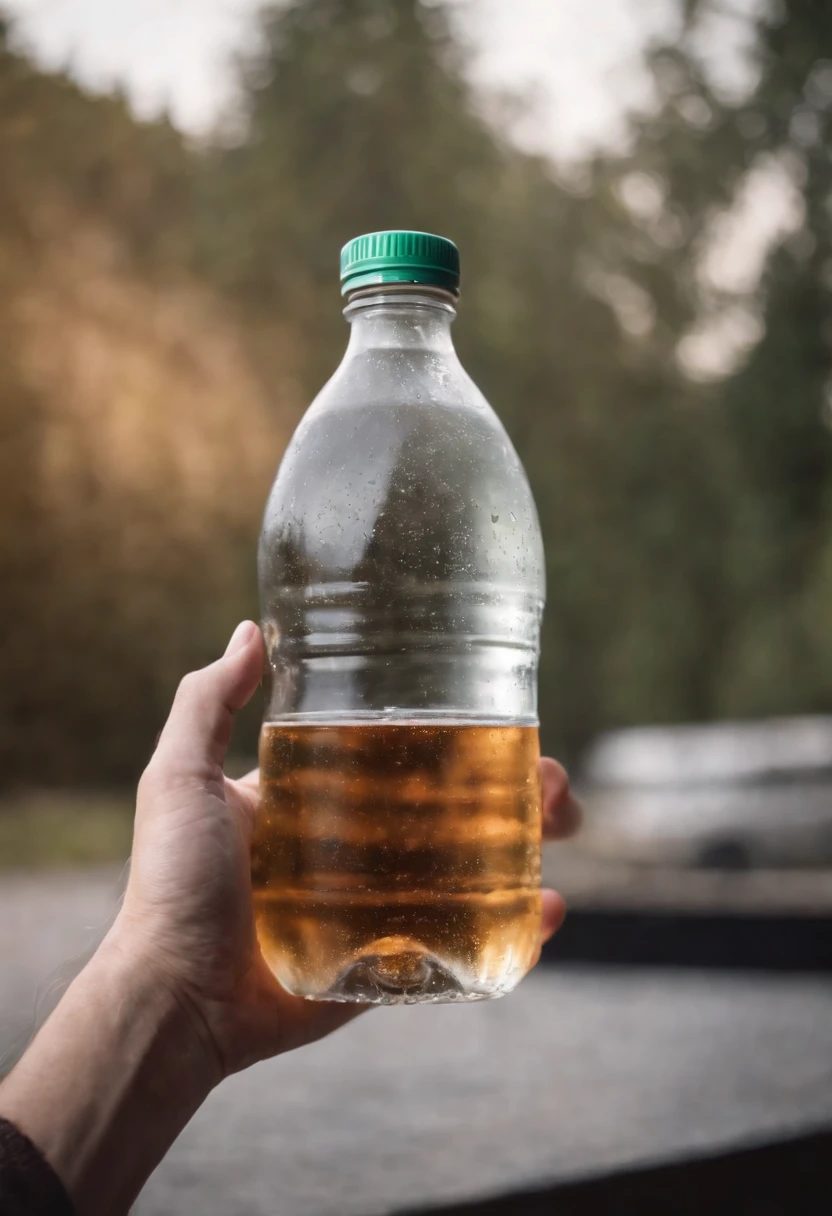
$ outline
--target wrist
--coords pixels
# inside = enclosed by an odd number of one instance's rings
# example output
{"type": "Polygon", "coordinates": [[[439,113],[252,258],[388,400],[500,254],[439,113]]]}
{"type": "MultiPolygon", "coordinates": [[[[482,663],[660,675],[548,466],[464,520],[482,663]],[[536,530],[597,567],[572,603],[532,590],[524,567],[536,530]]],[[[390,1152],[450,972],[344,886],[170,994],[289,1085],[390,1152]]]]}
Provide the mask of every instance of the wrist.
{"type": "Polygon", "coordinates": [[[222,1063],[199,1003],[189,991],[187,986],[172,973],[158,952],[142,940],[142,936],[128,929],[118,917],[85,970],[91,988],[120,994],[143,1020],[154,1041],[154,1052],[160,1064],[168,1058],[175,1059],[189,1090],[206,1096],[225,1077],[222,1063]]]}
{"type": "Polygon", "coordinates": [[[217,1061],[184,998],[140,951],[114,927],[37,1035],[35,1041],[0,1089],[0,1113],[10,1119],[40,1148],[66,1186],[80,1216],[126,1212],[147,1177],[219,1079],[217,1061]]]}

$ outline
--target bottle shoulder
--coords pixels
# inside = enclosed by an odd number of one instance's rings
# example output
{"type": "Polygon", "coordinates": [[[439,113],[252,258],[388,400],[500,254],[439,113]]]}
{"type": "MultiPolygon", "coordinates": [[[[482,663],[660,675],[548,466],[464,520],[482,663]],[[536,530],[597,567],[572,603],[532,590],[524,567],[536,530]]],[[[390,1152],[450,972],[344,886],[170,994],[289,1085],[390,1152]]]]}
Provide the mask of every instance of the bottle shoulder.
{"type": "Polygon", "coordinates": [[[509,436],[491,405],[457,360],[437,359],[431,352],[384,352],[384,358],[374,362],[371,352],[344,362],[318,393],[301,420],[286,451],[277,480],[293,475],[295,465],[339,467],[353,448],[370,462],[381,457],[409,464],[413,475],[420,464],[429,478],[439,474],[444,466],[453,465],[458,474],[488,472],[507,482],[518,479],[528,488],[524,471],[509,436]],[[396,356],[400,353],[409,356],[399,367],[396,356]]]}
{"type": "Polygon", "coordinates": [[[430,363],[430,352],[411,352],[397,375],[397,360],[386,351],[381,373],[362,355],[341,366],[310,406],[286,451],[267,506],[261,543],[261,575],[273,581],[286,580],[290,565],[300,579],[352,577],[365,566],[377,577],[478,581],[516,585],[543,599],[543,554],[536,508],[523,467],[497,415],[461,367],[430,363]]]}
{"type": "Polygon", "coordinates": [[[502,426],[494,410],[456,356],[419,349],[364,351],[344,360],[312,401],[303,419],[313,420],[324,414],[342,414],[356,407],[432,404],[446,411],[481,417],[483,427],[501,430],[502,426]]]}

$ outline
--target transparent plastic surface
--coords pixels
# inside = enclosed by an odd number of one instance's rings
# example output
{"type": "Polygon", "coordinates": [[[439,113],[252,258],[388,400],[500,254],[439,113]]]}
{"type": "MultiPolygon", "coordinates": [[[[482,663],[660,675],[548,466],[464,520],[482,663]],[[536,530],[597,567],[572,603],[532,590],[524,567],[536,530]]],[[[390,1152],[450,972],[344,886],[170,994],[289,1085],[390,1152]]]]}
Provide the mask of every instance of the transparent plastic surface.
{"type": "Polygon", "coordinates": [[[261,607],[271,673],[260,750],[263,802],[252,855],[258,934],[267,961],[287,990],[311,998],[387,1003],[481,999],[513,989],[535,958],[540,920],[540,810],[536,704],[539,628],[544,596],[543,556],[537,515],[524,471],[500,422],[458,361],[451,342],[452,298],[441,291],[413,288],[356,294],[345,311],[353,329],[344,361],[304,416],[284,457],[266,510],[259,555],[261,607]]]}

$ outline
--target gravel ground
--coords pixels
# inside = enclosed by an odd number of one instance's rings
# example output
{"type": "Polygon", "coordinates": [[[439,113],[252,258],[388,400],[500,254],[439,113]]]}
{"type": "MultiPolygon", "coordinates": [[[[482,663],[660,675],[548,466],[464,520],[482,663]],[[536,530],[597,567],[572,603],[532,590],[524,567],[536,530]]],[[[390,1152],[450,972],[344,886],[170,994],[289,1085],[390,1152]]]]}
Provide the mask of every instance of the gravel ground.
{"type": "MultiPolygon", "coordinates": [[[[139,1216],[331,1216],[368,1216],[489,1194],[730,1146],[832,1124],[832,981],[822,978],[549,968],[533,975],[507,1000],[469,1006],[376,1010],[323,1043],[232,1078],[211,1097],[154,1175],[135,1209],[139,1216]]],[[[37,1004],[47,1005],[68,974],[64,960],[82,957],[106,924],[118,892],[118,874],[102,871],[70,875],[5,877],[0,888],[0,1049],[9,1059],[23,1044],[37,1004]]]]}

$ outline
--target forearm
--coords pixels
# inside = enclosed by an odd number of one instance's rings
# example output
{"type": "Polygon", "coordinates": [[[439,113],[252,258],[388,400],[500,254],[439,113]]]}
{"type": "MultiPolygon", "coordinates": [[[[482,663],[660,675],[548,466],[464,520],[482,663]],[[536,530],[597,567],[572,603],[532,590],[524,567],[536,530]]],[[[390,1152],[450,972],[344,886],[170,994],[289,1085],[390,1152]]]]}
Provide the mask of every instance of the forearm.
{"type": "Polygon", "coordinates": [[[126,1212],[155,1166],[219,1079],[219,1070],[189,1010],[169,989],[124,953],[115,935],[104,944],[69,989],[20,1062],[0,1086],[0,1112],[36,1143],[66,1186],[80,1216],[111,1216],[126,1212]]]}

